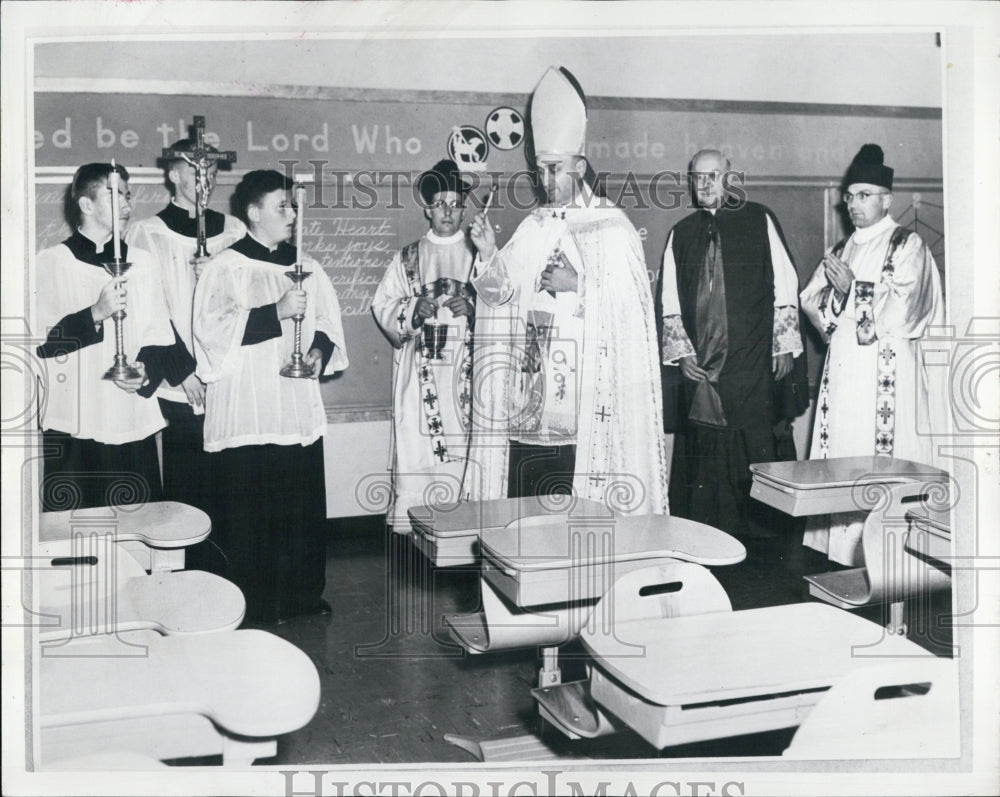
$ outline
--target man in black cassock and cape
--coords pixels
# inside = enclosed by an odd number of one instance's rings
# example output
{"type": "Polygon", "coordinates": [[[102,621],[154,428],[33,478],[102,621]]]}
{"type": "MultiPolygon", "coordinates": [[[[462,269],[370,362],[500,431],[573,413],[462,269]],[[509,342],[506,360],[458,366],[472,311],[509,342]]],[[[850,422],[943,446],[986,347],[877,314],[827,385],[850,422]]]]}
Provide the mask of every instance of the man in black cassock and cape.
{"type": "MultiPolygon", "coordinates": [[[[671,231],[665,249],[662,272],[663,364],[678,367],[681,378],[676,395],[675,442],[670,481],[671,514],[702,522],[743,537],[772,537],[776,520],[767,508],[750,498],[750,464],[788,458],[790,431],[788,423],[808,406],[799,322],[797,276],[778,224],[770,210],[729,189],[730,163],[720,151],[702,150],[692,159],[689,174],[698,211],[679,222],[671,231]]],[[[668,372],[667,381],[677,383],[676,375],[668,372]]]]}

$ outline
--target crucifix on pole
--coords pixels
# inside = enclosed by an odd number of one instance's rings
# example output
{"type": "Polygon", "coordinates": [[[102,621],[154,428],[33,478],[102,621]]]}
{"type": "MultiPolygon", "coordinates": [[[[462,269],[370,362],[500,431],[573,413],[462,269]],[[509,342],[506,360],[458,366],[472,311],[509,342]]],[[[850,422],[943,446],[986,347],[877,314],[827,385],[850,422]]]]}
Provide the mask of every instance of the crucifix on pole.
{"type": "Polygon", "coordinates": [[[173,148],[163,148],[162,155],[164,159],[182,159],[194,168],[195,176],[197,239],[196,257],[208,257],[206,239],[205,214],[210,194],[209,176],[212,166],[222,162],[236,163],[237,158],[236,151],[210,151],[205,142],[205,117],[196,115],[193,119],[193,148],[186,151],[180,151],[173,148]]]}

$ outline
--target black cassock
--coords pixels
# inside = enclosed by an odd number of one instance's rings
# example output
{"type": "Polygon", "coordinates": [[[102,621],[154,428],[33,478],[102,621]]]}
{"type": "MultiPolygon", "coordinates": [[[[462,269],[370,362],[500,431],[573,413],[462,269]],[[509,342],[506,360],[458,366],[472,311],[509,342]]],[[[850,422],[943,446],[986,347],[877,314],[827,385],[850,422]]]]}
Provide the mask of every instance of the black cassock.
{"type": "Polygon", "coordinates": [[[673,230],[672,248],[676,264],[678,296],[685,330],[698,353],[698,363],[716,377],[711,386],[682,379],[677,368],[667,369],[667,430],[675,432],[669,499],[672,514],[702,522],[741,536],[766,536],[787,526],[787,519],[750,498],[750,463],[796,458],[788,423],[809,405],[804,356],[797,357],[792,373],[780,383],[775,383],[772,370],[772,346],[774,315],[774,277],[767,231],[767,215],[781,235],[777,220],[762,205],[747,203],[736,209],[722,208],[715,214],[702,210],[682,220],[673,230]]]}

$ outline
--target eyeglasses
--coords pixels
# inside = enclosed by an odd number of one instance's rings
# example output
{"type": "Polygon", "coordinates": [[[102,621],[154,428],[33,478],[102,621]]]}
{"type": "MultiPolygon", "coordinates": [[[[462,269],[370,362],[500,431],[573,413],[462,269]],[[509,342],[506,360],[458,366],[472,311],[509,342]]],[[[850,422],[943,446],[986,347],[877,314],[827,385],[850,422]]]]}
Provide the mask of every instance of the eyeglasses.
{"type": "Polygon", "coordinates": [[[441,200],[430,203],[428,207],[433,210],[438,210],[446,208],[450,210],[464,209],[464,203],[456,200],[447,201],[441,200]]]}
{"type": "Polygon", "coordinates": [[[852,200],[857,199],[863,203],[867,201],[872,196],[886,195],[891,192],[885,191],[875,192],[861,191],[855,194],[848,192],[843,193],[842,200],[844,204],[850,204],[852,200]]]}
{"type": "Polygon", "coordinates": [[[695,186],[700,186],[704,185],[706,186],[711,185],[717,181],[720,176],[719,171],[713,171],[711,172],[689,172],[689,177],[695,186]]]}

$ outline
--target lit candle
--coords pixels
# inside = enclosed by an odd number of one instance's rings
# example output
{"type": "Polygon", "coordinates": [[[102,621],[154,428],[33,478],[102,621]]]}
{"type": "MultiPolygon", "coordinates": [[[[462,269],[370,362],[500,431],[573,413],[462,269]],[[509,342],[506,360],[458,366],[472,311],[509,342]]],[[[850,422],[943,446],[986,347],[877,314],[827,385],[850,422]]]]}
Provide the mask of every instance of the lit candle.
{"type": "Polygon", "coordinates": [[[112,235],[114,256],[115,260],[121,260],[120,241],[120,221],[119,217],[120,213],[119,200],[119,174],[117,170],[115,159],[111,159],[112,170],[108,178],[108,186],[111,196],[112,235]]]}
{"type": "Polygon", "coordinates": [[[296,235],[297,263],[300,269],[303,262],[303,217],[305,194],[305,187],[300,183],[295,185],[296,201],[297,205],[296,212],[296,235]]]}

